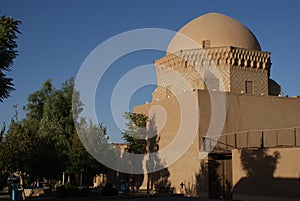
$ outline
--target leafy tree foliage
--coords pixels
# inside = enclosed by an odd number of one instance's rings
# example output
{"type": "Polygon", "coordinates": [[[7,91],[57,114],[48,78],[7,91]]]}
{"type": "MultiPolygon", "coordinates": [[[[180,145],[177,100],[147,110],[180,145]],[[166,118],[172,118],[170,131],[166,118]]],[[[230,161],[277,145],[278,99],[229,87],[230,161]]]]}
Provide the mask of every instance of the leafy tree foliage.
{"type": "MultiPolygon", "coordinates": [[[[72,145],[68,153],[68,155],[70,159],[70,163],[68,171],[70,172],[81,173],[86,173],[91,175],[95,175],[98,173],[102,173],[106,172],[107,168],[96,161],[87,151],[83,146],[81,141],[78,135],[74,135],[72,139],[72,145]]],[[[106,136],[106,128],[101,124],[97,126],[93,124],[93,131],[95,132],[95,136],[99,135],[100,134],[101,136],[105,138],[100,140],[105,141],[106,141],[105,134],[106,136]]]]}
{"type": "Polygon", "coordinates": [[[141,154],[145,153],[146,149],[146,140],[147,130],[146,126],[148,119],[147,115],[142,114],[127,112],[124,115],[128,122],[126,124],[127,129],[124,130],[123,134],[123,138],[128,144],[129,142],[128,152],[137,154],[141,154]]]}
{"type": "MultiPolygon", "coordinates": [[[[74,84],[74,79],[71,78],[62,84],[61,89],[55,89],[49,79],[43,84],[42,88],[29,95],[28,100],[26,118],[20,121],[16,117],[12,121],[6,137],[2,146],[4,146],[4,151],[3,156],[0,161],[5,161],[1,167],[10,173],[15,172],[25,173],[30,176],[29,181],[39,178],[45,178],[49,179],[54,178],[62,174],[62,172],[77,173],[82,173],[93,174],[102,171],[103,167],[93,158],[89,154],[83,146],[77,134],[73,117],[77,117],[76,112],[81,112],[81,104],[79,100],[79,94],[75,95],[72,100],[74,84]],[[74,113],[72,110],[72,101],[75,101],[74,105],[78,106],[74,113]]],[[[106,130],[102,125],[101,129],[106,130]]]]}
{"type": "MultiPolygon", "coordinates": [[[[127,120],[126,127],[128,128],[124,130],[123,134],[123,138],[129,145],[128,149],[127,151],[131,153],[137,154],[142,154],[146,153],[147,149],[147,132],[148,132],[146,127],[148,119],[148,116],[142,114],[127,112],[124,115],[127,120]]],[[[128,179],[129,179],[132,187],[132,189],[138,189],[141,185],[142,184],[144,179],[144,175],[132,174],[133,175],[128,175],[128,179]]],[[[130,161],[130,164],[134,166],[134,168],[139,168],[141,171],[142,167],[142,162],[143,160],[142,155],[140,155],[140,160],[130,161]]]]}
{"type": "Polygon", "coordinates": [[[4,99],[10,96],[10,92],[14,90],[14,86],[12,78],[7,77],[6,72],[11,70],[12,64],[13,66],[13,61],[16,57],[18,55],[16,50],[17,46],[18,46],[16,42],[18,32],[20,34],[18,27],[21,23],[20,21],[17,21],[10,17],[1,16],[0,19],[0,102],[3,102],[4,99]]]}

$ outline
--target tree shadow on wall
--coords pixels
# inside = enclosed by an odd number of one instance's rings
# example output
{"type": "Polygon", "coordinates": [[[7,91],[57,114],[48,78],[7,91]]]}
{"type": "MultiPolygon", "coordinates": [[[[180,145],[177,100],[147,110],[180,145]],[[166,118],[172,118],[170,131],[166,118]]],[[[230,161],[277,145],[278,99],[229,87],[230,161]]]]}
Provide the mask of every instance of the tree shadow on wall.
{"type": "Polygon", "coordinates": [[[218,172],[218,168],[220,167],[220,163],[215,160],[209,160],[208,165],[209,178],[208,182],[209,192],[209,197],[212,198],[220,198],[222,197],[222,193],[221,178],[218,172]]]}
{"type": "Polygon", "coordinates": [[[209,177],[208,162],[205,162],[203,159],[200,164],[200,168],[198,173],[195,174],[196,181],[196,185],[194,189],[193,190],[194,195],[198,197],[208,197],[209,187],[209,177]]]}
{"type": "MultiPolygon", "coordinates": [[[[146,151],[146,139],[145,141],[147,131],[145,128],[141,128],[134,132],[132,135],[133,138],[137,137],[135,142],[134,144],[134,148],[131,143],[130,145],[126,147],[124,152],[121,154],[120,158],[121,158],[119,166],[122,167],[126,167],[126,171],[130,172],[132,173],[129,173],[117,172],[118,179],[119,183],[120,183],[124,181],[129,184],[128,185],[129,190],[133,192],[134,193],[139,191],[145,179],[144,174],[141,174],[141,172],[144,172],[143,165],[144,155],[143,155],[146,151]],[[139,136],[133,136],[137,134],[139,136]],[[137,148],[139,150],[136,152],[137,148]]],[[[121,188],[121,184],[119,184],[119,188],[121,188]]]]}
{"type": "Polygon", "coordinates": [[[280,152],[276,151],[272,154],[267,154],[266,149],[262,149],[250,150],[245,149],[241,151],[241,164],[243,169],[248,176],[243,178],[236,184],[233,191],[234,195],[243,195],[275,197],[279,197],[284,198],[286,197],[299,198],[300,194],[299,183],[299,179],[287,178],[275,178],[274,173],[277,167],[277,165],[280,159],[280,152]]]}
{"type": "Polygon", "coordinates": [[[137,156],[136,160],[132,161],[128,155],[123,153],[120,155],[121,159],[121,163],[118,165],[123,166],[132,167],[131,172],[136,172],[132,170],[137,170],[137,172],[147,172],[151,171],[151,173],[146,174],[130,174],[119,172],[114,172],[114,176],[110,175],[111,179],[109,180],[116,185],[117,181],[128,181],[129,185],[131,191],[136,192],[142,190],[147,189],[147,193],[156,192],[163,188],[170,188],[171,184],[168,179],[170,174],[167,168],[164,168],[166,164],[162,161],[157,152],[159,149],[159,143],[160,139],[157,134],[156,119],[154,114],[153,116],[148,122],[147,128],[141,128],[139,135],[142,136],[143,140],[140,140],[143,146],[142,150],[143,153],[137,156]],[[147,159],[145,154],[146,154],[151,153],[147,159]],[[146,167],[143,166],[144,162],[145,162],[146,167]]]}
{"type": "Polygon", "coordinates": [[[146,152],[151,153],[149,156],[148,160],[146,161],[146,165],[147,171],[154,171],[148,174],[147,188],[147,192],[150,193],[151,191],[155,191],[158,192],[163,190],[164,189],[169,189],[171,185],[171,184],[168,178],[169,178],[170,174],[167,168],[165,168],[165,163],[160,158],[158,154],[160,137],[158,136],[157,131],[155,113],[150,120],[149,122],[147,135],[147,148],[146,152]]]}
{"type": "Polygon", "coordinates": [[[224,178],[220,175],[224,175],[223,171],[223,167],[225,164],[218,160],[211,159],[207,162],[202,161],[201,164],[199,172],[195,175],[196,179],[195,194],[200,197],[206,197],[219,199],[220,198],[230,199],[232,196],[232,187],[231,183],[226,176],[224,178]]]}
{"type": "Polygon", "coordinates": [[[200,196],[204,193],[207,194],[209,189],[209,178],[208,163],[203,160],[202,160],[200,165],[200,169],[198,174],[196,174],[196,186],[195,190],[196,194],[200,196]]]}

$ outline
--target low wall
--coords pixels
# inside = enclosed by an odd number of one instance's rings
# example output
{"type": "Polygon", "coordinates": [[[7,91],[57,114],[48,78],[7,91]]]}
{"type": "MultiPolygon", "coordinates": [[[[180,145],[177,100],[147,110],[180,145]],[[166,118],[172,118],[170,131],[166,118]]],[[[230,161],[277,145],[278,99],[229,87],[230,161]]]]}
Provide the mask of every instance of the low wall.
{"type": "Polygon", "coordinates": [[[233,199],[241,200],[245,201],[250,200],[299,200],[300,196],[300,162],[299,158],[300,154],[300,148],[273,148],[271,149],[236,149],[232,151],[232,161],[233,183],[233,199]]]}

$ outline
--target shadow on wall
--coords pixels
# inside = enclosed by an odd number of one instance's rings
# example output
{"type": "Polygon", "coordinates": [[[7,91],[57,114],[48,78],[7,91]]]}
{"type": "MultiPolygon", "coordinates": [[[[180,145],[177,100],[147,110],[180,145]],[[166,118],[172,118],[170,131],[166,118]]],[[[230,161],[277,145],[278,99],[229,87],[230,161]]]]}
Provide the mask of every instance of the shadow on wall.
{"type": "Polygon", "coordinates": [[[147,148],[146,152],[149,153],[154,153],[152,156],[151,154],[149,158],[146,162],[146,166],[148,170],[153,169],[158,171],[151,173],[148,174],[147,189],[148,192],[154,190],[159,190],[162,188],[170,188],[171,184],[168,178],[169,178],[170,174],[167,168],[163,168],[165,167],[165,163],[159,157],[157,153],[159,149],[159,144],[160,138],[157,134],[156,119],[154,114],[152,118],[150,120],[148,127],[148,133],[147,131],[148,137],[147,144],[147,148]]]}
{"type": "MultiPolygon", "coordinates": [[[[231,199],[232,197],[232,181],[231,179],[232,175],[228,173],[224,170],[230,167],[227,167],[230,162],[231,164],[231,160],[227,160],[223,159],[222,160],[218,160],[214,158],[211,158],[207,161],[209,162],[201,161],[200,168],[199,172],[195,175],[196,181],[196,185],[194,189],[194,195],[198,197],[208,198],[223,199],[231,199]]],[[[228,171],[231,171],[231,165],[230,168],[228,171]]]]}
{"type": "MultiPolygon", "coordinates": [[[[208,163],[203,160],[202,160],[200,165],[200,169],[198,173],[195,175],[196,181],[196,185],[193,191],[194,191],[195,196],[199,197],[203,197],[207,198],[208,197],[209,187],[209,178],[208,163]]],[[[217,184],[220,185],[220,183],[217,184]]],[[[216,182],[218,182],[217,180],[216,182]]]]}
{"type": "Polygon", "coordinates": [[[247,175],[247,177],[242,178],[236,185],[233,190],[233,195],[243,195],[258,196],[290,198],[300,198],[300,183],[299,179],[287,178],[274,178],[274,173],[281,156],[279,152],[275,151],[272,156],[266,153],[266,149],[246,150],[241,150],[241,163],[243,169],[247,175]]]}
{"type": "Polygon", "coordinates": [[[277,96],[281,94],[282,92],[281,86],[275,81],[274,80],[269,78],[268,81],[268,91],[270,96],[277,96]]]}
{"type": "Polygon", "coordinates": [[[170,174],[167,168],[162,168],[166,165],[159,157],[157,153],[159,149],[159,142],[160,138],[157,134],[157,130],[155,116],[154,114],[153,116],[148,122],[147,129],[141,129],[142,133],[139,133],[139,135],[143,135],[143,139],[138,139],[141,143],[142,149],[141,147],[142,153],[140,159],[135,161],[130,161],[130,158],[125,158],[125,154],[120,154],[121,160],[122,165],[128,165],[136,168],[140,168],[139,170],[143,171],[143,164],[145,159],[143,154],[149,153],[153,153],[146,161],[146,167],[148,171],[153,170],[158,170],[152,173],[148,173],[147,177],[143,174],[129,174],[110,170],[108,176],[109,183],[113,183],[116,188],[119,185],[120,181],[124,181],[128,182],[131,191],[136,192],[141,190],[139,189],[147,189],[147,193],[151,193],[155,190],[157,191],[162,188],[168,188],[172,185],[168,179],[170,174]]]}

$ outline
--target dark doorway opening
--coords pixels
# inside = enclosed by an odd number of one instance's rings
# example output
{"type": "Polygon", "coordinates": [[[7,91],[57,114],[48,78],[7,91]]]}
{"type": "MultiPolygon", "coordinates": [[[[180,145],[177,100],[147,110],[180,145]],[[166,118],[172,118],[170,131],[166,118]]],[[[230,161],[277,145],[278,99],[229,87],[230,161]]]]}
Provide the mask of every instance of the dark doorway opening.
{"type": "Polygon", "coordinates": [[[232,197],[232,157],[231,153],[212,153],[210,154],[209,155],[208,165],[209,173],[209,196],[210,198],[219,199],[231,199],[232,197]]]}

